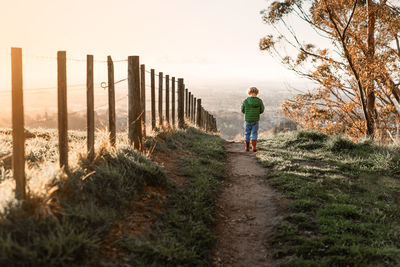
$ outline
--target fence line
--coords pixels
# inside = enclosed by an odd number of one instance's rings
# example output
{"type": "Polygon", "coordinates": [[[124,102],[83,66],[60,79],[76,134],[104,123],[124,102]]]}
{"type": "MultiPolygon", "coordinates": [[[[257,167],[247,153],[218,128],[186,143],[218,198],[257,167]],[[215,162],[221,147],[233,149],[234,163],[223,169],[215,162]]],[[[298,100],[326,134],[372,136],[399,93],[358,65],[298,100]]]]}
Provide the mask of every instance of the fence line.
{"type": "MultiPolygon", "coordinates": [[[[56,57],[49,56],[31,55],[25,55],[22,57],[27,58],[31,58],[47,60],[58,60],[58,58],[56,57]]],[[[85,59],[73,58],[67,58],[67,61],[80,62],[86,62],[86,60],[85,59]]],[[[114,60],[114,63],[125,62],[129,61],[126,59],[120,59],[118,60],[114,60]]],[[[108,61],[106,60],[94,60],[95,63],[108,63],[108,61]]]]}
{"type": "MultiPolygon", "coordinates": [[[[137,151],[142,151],[143,147],[142,142],[143,138],[146,134],[146,118],[145,114],[146,108],[146,87],[150,87],[151,115],[152,132],[156,130],[156,114],[155,77],[159,77],[158,90],[158,125],[161,130],[164,126],[183,129],[191,122],[202,130],[209,132],[217,132],[216,119],[201,106],[201,99],[197,98],[185,86],[184,79],[168,75],[161,72],[157,75],[154,69],[146,70],[145,65],[140,65],[139,56],[129,56],[127,60],[113,61],[110,55],[106,61],[94,60],[93,55],[87,55],[86,62],[87,66],[86,75],[86,109],[68,113],[67,96],[67,61],[75,61],[75,59],[68,59],[65,51],[57,51],[57,87],[41,88],[34,88],[30,90],[48,90],[57,89],[57,102],[58,110],[57,114],[58,128],[59,165],[68,173],[68,115],[87,111],[87,151],[89,160],[93,160],[94,156],[95,128],[95,122],[94,111],[100,108],[108,106],[109,134],[109,141],[112,146],[116,146],[116,103],[128,97],[128,136],[131,144],[137,151]],[[108,83],[102,82],[100,87],[108,90],[108,102],[95,109],[94,104],[94,73],[93,66],[94,62],[107,63],[108,83]],[[117,81],[114,80],[114,62],[128,62],[128,77],[117,81]],[[128,82],[128,95],[115,100],[115,85],[124,81],[128,82]],[[150,85],[146,85],[146,73],[150,73],[150,85]],[[165,92],[165,114],[163,114],[163,96],[165,92]]],[[[25,145],[22,66],[22,48],[11,48],[12,68],[12,116],[13,138],[13,173],[16,184],[16,199],[26,199],[25,160],[25,145]]],[[[41,123],[55,120],[50,119],[37,122],[41,123]]],[[[83,85],[72,85],[71,87],[83,85]]],[[[29,125],[34,125],[36,122],[29,125]]]]}
{"type": "MultiPolygon", "coordinates": [[[[50,118],[48,119],[35,121],[31,123],[26,125],[30,127],[38,124],[47,122],[52,121],[53,121],[57,118],[50,118]]],[[[68,115],[68,116],[76,114],[83,112],[87,110],[87,108],[79,110],[73,112],[69,112],[68,115]]],[[[108,107],[106,106],[110,103],[106,103],[99,106],[94,109],[95,111],[105,107],[108,107]]],[[[124,99],[128,97],[128,95],[126,95],[120,98],[115,100],[116,104],[117,103],[124,99]]]]}

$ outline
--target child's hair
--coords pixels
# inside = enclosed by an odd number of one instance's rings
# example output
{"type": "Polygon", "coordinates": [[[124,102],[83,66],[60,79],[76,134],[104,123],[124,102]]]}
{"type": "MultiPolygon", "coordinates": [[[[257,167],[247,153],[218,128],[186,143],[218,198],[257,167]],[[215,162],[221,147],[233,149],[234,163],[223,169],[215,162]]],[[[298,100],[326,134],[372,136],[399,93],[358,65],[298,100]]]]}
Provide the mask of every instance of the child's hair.
{"type": "Polygon", "coordinates": [[[253,94],[254,94],[258,95],[259,91],[256,87],[250,87],[247,91],[248,95],[253,94]]]}

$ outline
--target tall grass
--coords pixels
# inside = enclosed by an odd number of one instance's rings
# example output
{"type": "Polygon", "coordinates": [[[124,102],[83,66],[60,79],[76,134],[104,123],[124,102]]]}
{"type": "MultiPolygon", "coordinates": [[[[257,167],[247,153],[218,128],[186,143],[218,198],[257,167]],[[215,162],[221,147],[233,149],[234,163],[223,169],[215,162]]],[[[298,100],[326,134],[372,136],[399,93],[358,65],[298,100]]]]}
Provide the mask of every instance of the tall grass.
{"type": "MultiPolygon", "coordinates": [[[[119,146],[115,149],[109,146],[107,140],[107,135],[101,132],[97,132],[96,155],[94,162],[89,162],[86,158],[85,134],[80,132],[70,132],[70,171],[68,175],[58,168],[57,142],[55,132],[43,131],[31,131],[36,137],[27,140],[27,163],[28,199],[22,203],[13,201],[13,183],[7,163],[3,162],[1,167],[8,176],[4,178],[0,186],[0,190],[9,193],[2,199],[3,211],[1,215],[0,234],[0,266],[69,266],[79,264],[83,264],[97,256],[99,242],[106,234],[115,220],[124,216],[124,211],[132,206],[135,201],[142,196],[145,186],[151,186],[164,188],[169,186],[168,178],[160,168],[145,157],[132,150],[124,136],[119,136],[119,146]]],[[[8,153],[10,143],[9,136],[2,136],[1,140],[4,145],[4,153],[8,153]]]]}
{"type": "MultiPolygon", "coordinates": [[[[61,179],[63,174],[59,167],[58,135],[56,130],[31,129],[26,140],[26,146],[25,150],[26,158],[26,169],[27,190],[29,194],[44,197],[50,188],[50,185],[52,181],[61,179]]],[[[10,202],[16,203],[14,196],[15,184],[12,176],[11,169],[11,157],[6,157],[12,154],[12,138],[10,130],[2,129],[0,136],[0,159],[5,156],[6,160],[0,160],[0,214],[10,202]]],[[[86,133],[79,131],[69,131],[69,163],[71,171],[73,172],[81,167],[80,165],[83,159],[87,157],[86,146],[86,133]]],[[[107,132],[103,131],[96,131],[95,146],[96,151],[103,150],[111,151],[114,149],[109,146],[107,132]]],[[[117,137],[117,149],[127,149],[129,143],[125,134],[120,133],[117,137]]]]}

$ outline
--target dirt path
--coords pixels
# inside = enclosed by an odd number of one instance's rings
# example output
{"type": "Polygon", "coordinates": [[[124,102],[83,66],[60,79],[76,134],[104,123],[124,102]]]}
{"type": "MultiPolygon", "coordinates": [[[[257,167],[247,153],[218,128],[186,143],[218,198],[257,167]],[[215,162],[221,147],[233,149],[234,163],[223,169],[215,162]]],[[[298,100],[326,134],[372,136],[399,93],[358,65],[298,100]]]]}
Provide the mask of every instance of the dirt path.
{"type": "Polygon", "coordinates": [[[269,256],[268,249],[267,240],[272,228],[281,218],[278,216],[279,196],[272,188],[268,186],[263,178],[268,171],[258,163],[253,152],[245,152],[243,148],[244,144],[235,142],[226,144],[228,159],[228,171],[226,179],[223,183],[222,188],[217,205],[218,221],[215,229],[217,237],[217,241],[214,253],[214,266],[277,266],[278,264],[269,256]]]}

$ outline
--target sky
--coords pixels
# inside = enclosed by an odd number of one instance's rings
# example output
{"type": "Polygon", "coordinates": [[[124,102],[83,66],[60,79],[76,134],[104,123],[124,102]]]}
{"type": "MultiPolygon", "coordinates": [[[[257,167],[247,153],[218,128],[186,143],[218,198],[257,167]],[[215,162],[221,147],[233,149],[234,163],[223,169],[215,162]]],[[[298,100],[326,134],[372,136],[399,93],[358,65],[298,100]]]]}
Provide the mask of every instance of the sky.
{"type": "MultiPolygon", "coordinates": [[[[56,63],[55,58],[58,50],[66,50],[68,59],[78,59],[83,61],[68,61],[68,84],[85,84],[86,54],[93,54],[96,60],[105,60],[108,54],[115,60],[125,59],[130,55],[139,55],[141,63],[146,64],[147,69],[153,68],[173,76],[185,78],[186,86],[218,94],[229,94],[229,85],[234,90],[260,85],[271,84],[280,87],[284,84],[296,85],[299,80],[294,74],[286,69],[266,52],[260,51],[258,47],[259,39],[272,30],[262,22],[260,11],[267,8],[267,0],[204,0],[200,1],[188,0],[115,0],[111,1],[99,0],[71,0],[67,1],[51,0],[13,0],[0,3],[1,40],[0,45],[0,90],[10,91],[10,47],[22,47],[24,57],[24,88],[51,87],[56,85],[56,63]]],[[[106,80],[106,63],[95,63],[95,82],[99,83],[106,80]]],[[[125,78],[127,70],[126,62],[116,63],[116,79],[125,78]]]]}

